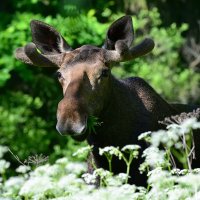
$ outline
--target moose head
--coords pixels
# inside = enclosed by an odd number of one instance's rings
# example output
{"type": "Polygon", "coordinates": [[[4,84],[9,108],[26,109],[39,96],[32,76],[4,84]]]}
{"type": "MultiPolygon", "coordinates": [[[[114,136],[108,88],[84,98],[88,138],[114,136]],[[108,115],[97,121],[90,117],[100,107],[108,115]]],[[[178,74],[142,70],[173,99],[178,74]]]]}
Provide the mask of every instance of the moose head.
{"type": "Polygon", "coordinates": [[[40,21],[34,20],[31,21],[31,28],[33,43],[28,43],[27,45],[16,50],[16,58],[27,64],[43,67],[58,67],[57,76],[63,90],[63,99],[59,102],[57,112],[57,123],[56,127],[59,133],[71,135],[74,139],[83,140],[87,138],[87,122],[88,116],[99,116],[106,106],[112,96],[111,97],[112,83],[114,78],[111,74],[112,63],[127,61],[146,54],[152,50],[154,46],[154,42],[150,39],[145,39],[138,45],[131,47],[134,37],[134,32],[132,24],[132,20],[130,16],[124,16],[113,23],[108,30],[105,42],[102,48],[91,45],[84,45],[73,50],[61,35],[61,34],[49,25],[40,21]]]}

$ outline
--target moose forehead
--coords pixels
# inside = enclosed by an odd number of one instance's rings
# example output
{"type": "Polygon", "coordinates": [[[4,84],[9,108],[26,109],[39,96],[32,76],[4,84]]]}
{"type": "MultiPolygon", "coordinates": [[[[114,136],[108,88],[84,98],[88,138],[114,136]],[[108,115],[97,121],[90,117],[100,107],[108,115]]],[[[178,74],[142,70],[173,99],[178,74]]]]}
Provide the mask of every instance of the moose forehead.
{"type": "Polygon", "coordinates": [[[72,51],[66,54],[63,61],[61,65],[63,67],[61,68],[71,67],[81,63],[85,63],[89,64],[96,63],[98,61],[102,61],[103,63],[103,49],[90,45],[85,45],[72,51]]]}

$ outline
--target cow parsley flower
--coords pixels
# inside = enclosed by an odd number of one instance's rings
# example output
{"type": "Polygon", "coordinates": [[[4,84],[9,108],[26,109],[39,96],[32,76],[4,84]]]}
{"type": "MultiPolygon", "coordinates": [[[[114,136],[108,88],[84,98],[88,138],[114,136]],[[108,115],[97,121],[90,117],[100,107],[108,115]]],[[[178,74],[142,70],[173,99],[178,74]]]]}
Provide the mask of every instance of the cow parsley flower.
{"type": "Polygon", "coordinates": [[[51,165],[48,164],[44,164],[46,165],[42,165],[38,167],[32,172],[31,171],[31,176],[39,177],[45,175],[46,173],[47,168],[51,165]]]}
{"type": "Polygon", "coordinates": [[[79,191],[79,186],[84,184],[84,181],[76,176],[75,174],[68,174],[68,175],[61,177],[57,183],[57,186],[62,189],[69,191],[73,190],[71,189],[75,190],[75,188],[77,188],[76,190],[78,189],[79,191]],[[69,188],[70,186],[70,190],[69,188]]]}
{"type": "Polygon", "coordinates": [[[69,173],[73,173],[77,175],[79,175],[84,172],[86,171],[86,165],[84,163],[78,162],[71,162],[67,164],[65,168],[69,173]]]}
{"type": "Polygon", "coordinates": [[[8,151],[8,147],[0,145],[0,158],[2,158],[4,154],[8,151]]]}
{"type": "Polygon", "coordinates": [[[129,151],[127,152],[134,151],[136,150],[136,151],[140,149],[141,147],[138,145],[127,145],[123,147],[122,150],[122,151],[126,152],[129,151]]]}
{"type": "Polygon", "coordinates": [[[96,182],[96,180],[97,176],[93,173],[94,174],[86,173],[82,175],[82,177],[87,184],[95,184],[96,182]]]}
{"type": "Polygon", "coordinates": [[[60,175],[58,174],[61,174],[64,169],[59,165],[57,164],[52,165],[46,164],[45,165],[37,167],[34,172],[31,173],[31,175],[36,177],[45,176],[56,177],[60,175]]]}
{"type": "Polygon", "coordinates": [[[135,185],[126,184],[122,185],[119,189],[120,193],[127,194],[132,194],[133,195],[134,194],[136,190],[136,186],[135,185]]]}
{"type": "Polygon", "coordinates": [[[54,189],[56,187],[53,183],[51,179],[48,177],[31,177],[30,179],[25,182],[20,190],[19,194],[23,196],[31,196],[39,194],[44,194],[49,191],[54,189]]]}
{"type": "Polygon", "coordinates": [[[195,168],[194,170],[193,168],[193,173],[200,174],[200,168],[195,168]]]}
{"type": "Polygon", "coordinates": [[[16,170],[16,172],[24,174],[31,170],[30,166],[22,165],[20,165],[16,170]]]}
{"type": "Polygon", "coordinates": [[[165,152],[153,146],[150,146],[150,147],[144,150],[143,153],[142,157],[145,157],[145,164],[146,162],[149,166],[154,167],[162,166],[162,165],[166,164],[165,156],[165,152]]]}
{"type": "Polygon", "coordinates": [[[10,163],[3,159],[1,160],[0,161],[0,174],[1,174],[5,173],[6,169],[8,169],[10,165],[10,163]]]}
{"type": "Polygon", "coordinates": [[[73,152],[73,156],[79,156],[83,157],[88,154],[88,153],[92,151],[93,146],[87,145],[89,146],[83,147],[79,149],[74,153],[73,152]]]}
{"type": "Polygon", "coordinates": [[[12,195],[12,196],[17,195],[20,189],[24,182],[25,181],[23,177],[12,177],[10,178],[6,181],[4,185],[4,189],[5,193],[7,196],[12,195]]]}
{"type": "Polygon", "coordinates": [[[152,133],[151,131],[146,131],[148,132],[145,132],[141,134],[138,136],[138,140],[145,140],[146,142],[150,142],[150,137],[152,133]]]}
{"type": "Polygon", "coordinates": [[[200,190],[200,181],[199,181],[200,179],[200,175],[196,174],[189,173],[183,176],[179,177],[179,179],[177,179],[177,182],[182,185],[193,188],[194,190],[195,191],[200,190]]]}
{"type": "Polygon", "coordinates": [[[107,147],[101,148],[99,148],[99,155],[109,154],[110,155],[114,155],[119,157],[120,156],[120,152],[118,147],[108,146],[107,147]]]}
{"type": "Polygon", "coordinates": [[[191,196],[191,192],[187,189],[186,188],[182,188],[179,186],[175,187],[172,187],[174,188],[168,190],[167,193],[167,199],[169,200],[173,200],[186,199],[191,196]]]}
{"type": "Polygon", "coordinates": [[[200,127],[200,123],[199,121],[198,123],[196,118],[188,118],[190,119],[186,119],[181,125],[181,131],[182,133],[186,133],[190,132],[191,129],[199,129],[200,127]]]}
{"type": "Polygon", "coordinates": [[[175,168],[170,171],[172,175],[179,175],[181,170],[177,168],[175,168]]]}
{"type": "Polygon", "coordinates": [[[59,177],[59,175],[61,175],[63,171],[61,166],[56,164],[53,164],[55,165],[48,166],[45,173],[45,176],[57,178],[55,177],[59,177]]]}
{"type": "Polygon", "coordinates": [[[118,174],[114,176],[110,176],[106,178],[107,184],[107,186],[122,186],[126,181],[129,177],[128,175],[124,173],[119,173],[121,174],[118,174]]]}
{"type": "Polygon", "coordinates": [[[154,132],[153,133],[152,132],[151,143],[154,147],[158,147],[161,143],[163,144],[167,144],[168,140],[167,131],[163,130],[158,130],[160,131],[154,132]]]}
{"type": "Polygon", "coordinates": [[[97,168],[99,169],[94,170],[94,174],[97,176],[101,176],[99,177],[104,178],[111,176],[113,174],[107,170],[106,170],[102,168],[97,168]]]}
{"type": "Polygon", "coordinates": [[[125,183],[126,180],[128,175],[124,173],[120,173],[115,177],[117,178],[123,183],[125,183]]]}
{"type": "Polygon", "coordinates": [[[67,165],[69,161],[68,158],[64,157],[62,158],[61,158],[57,160],[56,159],[56,164],[67,165]]]}

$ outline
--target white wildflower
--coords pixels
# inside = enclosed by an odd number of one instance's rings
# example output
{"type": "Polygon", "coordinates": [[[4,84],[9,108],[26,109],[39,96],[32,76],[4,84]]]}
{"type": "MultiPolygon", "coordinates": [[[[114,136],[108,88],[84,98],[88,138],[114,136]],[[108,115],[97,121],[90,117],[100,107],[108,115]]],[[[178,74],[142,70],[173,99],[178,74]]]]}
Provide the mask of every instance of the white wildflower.
{"type": "Polygon", "coordinates": [[[22,165],[20,165],[16,170],[16,172],[24,174],[25,173],[26,173],[31,170],[30,166],[22,165]]]}
{"type": "Polygon", "coordinates": [[[79,186],[83,184],[84,184],[83,180],[79,178],[76,178],[78,177],[74,174],[70,174],[62,177],[61,178],[57,183],[57,186],[62,189],[67,190],[71,192],[72,188],[74,190],[73,188],[77,188],[79,191],[79,186]],[[69,188],[70,186],[70,190],[69,188]]]}
{"type": "Polygon", "coordinates": [[[95,172],[93,172],[96,176],[100,176],[102,180],[103,179],[110,177],[112,174],[111,172],[106,170],[102,168],[99,168],[93,171],[95,172]]]}
{"type": "Polygon", "coordinates": [[[127,174],[123,173],[119,173],[116,177],[123,183],[126,181],[129,176],[127,174]]]}
{"type": "Polygon", "coordinates": [[[174,175],[179,175],[181,170],[177,168],[175,168],[171,170],[171,174],[174,175]]]}
{"type": "Polygon", "coordinates": [[[142,199],[140,200],[147,199],[145,195],[145,194],[139,192],[135,192],[132,196],[131,200],[132,199],[133,200],[137,200],[142,199]]]}
{"type": "Polygon", "coordinates": [[[64,170],[65,169],[61,166],[57,164],[52,165],[46,164],[41,166],[40,166],[35,169],[36,170],[32,172],[31,175],[31,176],[38,177],[44,176],[53,177],[58,177],[64,170]]]}
{"type": "Polygon", "coordinates": [[[49,191],[54,189],[56,187],[53,183],[51,179],[47,177],[32,177],[27,181],[25,182],[20,191],[19,194],[23,196],[30,196],[40,194],[44,194],[49,191]]]}
{"type": "Polygon", "coordinates": [[[179,171],[179,175],[184,175],[188,173],[188,169],[183,169],[179,171]]]}
{"type": "Polygon", "coordinates": [[[151,131],[146,131],[148,132],[145,132],[141,134],[138,136],[138,140],[144,140],[147,141],[145,140],[149,141],[149,139],[152,133],[151,131]]]}
{"type": "Polygon", "coordinates": [[[91,152],[91,151],[93,147],[94,146],[87,145],[89,146],[83,147],[79,149],[74,153],[73,152],[73,156],[84,156],[90,152],[91,152]]]}
{"type": "Polygon", "coordinates": [[[177,179],[177,182],[181,184],[186,186],[191,187],[195,190],[194,191],[200,190],[200,176],[199,174],[195,174],[189,173],[183,176],[179,177],[179,179],[177,179]]]}
{"type": "Polygon", "coordinates": [[[33,176],[38,176],[38,177],[46,175],[46,173],[47,169],[51,166],[48,164],[44,164],[46,165],[42,165],[36,168],[31,174],[33,176]]]}
{"type": "Polygon", "coordinates": [[[54,177],[55,178],[59,176],[61,173],[62,175],[62,173],[64,169],[62,171],[62,167],[60,165],[54,164],[55,165],[48,166],[45,173],[45,176],[54,177]]]}
{"type": "Polygon", "coordinates": [[[178,124],[169,124],[167,127],[167,129],[172,129],[176,130],[180,129],[180,125],[178,124]]]}
{"type": "Polygon", "coordinates": [[[171,200],[187,199],[185,198],[190,197],[191,194],[189,190],[184,188],[179,187],[181,186],[177,186],[175,187],[171,188],[173,189],[168,190],[167,194],[168,198],[166,199],[171,200]]]}
{"type": "Polygon", "coordinates": [[[145,157],[145,161],[148,165],[152,167],[156,167],[166,164],[165,156],[165,152],[163,150],[159,150],[158,148],[151,146],[150,147],[144,150],[143,153],[142,157],[145,157]]]}
{"type": "Polygon", "coordinates": [[[162,170],[162,168],[158,167],[160,168],[157,168],[153,170],[148,173],[149,178],[148,179],[148,183],[152,185],[153,187],[166,188],[167,185],[167,187],[171,187],[173,186],[175,181],[176,181],[176,177],[172,176],[168,171],[162,170]]]}
{"type": "Polygon", "coordinates": [[[56,164],[67,165],[69,161],[68,158],[64,157],[56,160],[56,164]]]}
{"type": "Polygon", "coordinates": [[[67,171],[67,172],[72,173],[79,175],[84,172],[86,171],[86,164],[85,163],[77,162],[71,162],[67,164],[65,168],[67,171]]]}
{"type": "Polygon", "coordinates": [[[188,118],[190,119],[186,119],[181,125],[182,132],[187,133],[192,129],[199,129],[200,127],[200,122],[198,122],[196,118],[188,118]]]}
{"type": "Polygon", "coordinates": [[[138,145],[127,145],[123,147],[122,150],[123,151],[138,151],[141,147],[138,145]]]}
{"type": "Polygon", "coordinates": [[[141,186],[138,186],[137,189],[140,193],[146,193],[147,191],[147,189],[141,186]]]}
{"type": "Polygon", "coordinates": [[[156,147],[159,147],[160,143],[161,144],[168,147],[169,148],[175,145],[178,149],[180,145],[179,141],[180,139],[180,129],[179,125],[175,125],[173,124],[169,126],[168,125],[168,130],[160,130],[156,132],[153,132],[152,135],[151,140],[151,144],[156,147]]]}
{"type": "Polygon", "coordinates": [[[23,177],[13,177],[9,178],[5,183],[4,186],[4,190],[7,196],[8,195],[17,195],[21,187],[25,181],[23,177]]]}
{"type": "MultiPolygon", "coordinates": [[[[50,200],[69,200],[69,197],[58,197],[57,198],[53,198],[50,200]]],[[[72,198],[72,197],[71,196],[71,198],[72,198]]]]}
{"type": "Polygon", "coordinates": [[[121,186],[120,189],[122,189],[124,193],[128,193],[126,192],[130,193],[134,193],[136,190],[136,186],[135,185],[125,184],[121,186]]]}
{"type": "Polygon", "coordinates": [[[97,176],[93,173],[94,174],[86,173],[82,175],[82,177],[87,184],[95,184],[96,182],[96,180],[97,176]]]}
{"type": "Polygon", "coordinates": [[[173,142],[172,145],[168,145],[171,146],[179,140],[179,136],[176,131],[170,130],[167,131],[167,135],[169,139],[169,140],[173,142]]]}
{"type": "Polygon", "coordinates": [[[194,170],[193,168],[193,173],[195,173],[200,174],[200,168],[195,168],[194,170]]]}
{"type": "Polygon", "coordinates": [[[158,147],[161,143],[166,144],[168,142],[167,131],[163,130],[158,130],[160,131],[154,132],[152,133],[151,142],[154,147],[158,147]]]}
{"type": "Polygon", "coordinates": [[[111,176],[107,178],[106,181],[106,185],[107,187],[110,186],[108,187],[113,186],[111,187],[116,186],[121,186],[123,184],[121,180],[119,178],[112,176],[111,176]]]}
{"type": "Polygon", "coordinates": [[[147,193],[145,197],[147,198],[144,198],[149,200],[151,199],[154,200],[167,200],[167,195],[164,189],[162,189],[158,187],[152,187],[150,191],[147,193]]]}
{"type": "Polygon", "coordinates": [[[5,173],[6,169],[8,169],[10,165],[10,163],[3,159],[1,160],[0,161],[0,174],[1,174],[5,173]]]}
{"type": "Polygon", "coordinates": [[[124,173],[121,173],[115,176],[110,176],[107,178],[106,179],[107,185],[110,186],[120,186],[124,184],[129,176],[128,175],[124,173]]]}
{"type": "Polygon", "coordinates": [[[121,159],[121,152],[120,152],[118,147],[108,146],[107,147],[101,148],[99,148],[99,155],[103,155],[106,154],[110,155],[114,155],[120,158],[118,159],[121,159]]]}
{"type": "Polygon", "coordinates": [[[4,154],[8,151],[8,147],[0,145],[0,158],[2,158],[4,154]]]}
{"type": "Polygon", "coordinates": [[[200,198],[200,191],[196,191],[193,196],[187,199],[188,200],[199,200],[200,198]]]}

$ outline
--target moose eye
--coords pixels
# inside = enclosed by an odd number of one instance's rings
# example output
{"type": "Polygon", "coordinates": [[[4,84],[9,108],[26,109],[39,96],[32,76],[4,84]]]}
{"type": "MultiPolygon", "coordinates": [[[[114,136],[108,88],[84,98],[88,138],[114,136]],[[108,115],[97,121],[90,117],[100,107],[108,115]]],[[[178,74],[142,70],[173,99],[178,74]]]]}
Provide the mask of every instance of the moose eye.
{"type": "Polygon", "coordinates": [[[56,74],[56,76],[59,80],[60,78],[61,80],[62,76],[61,72],[57,71],[56,74]]]}
{"type": "Polygon", "coordinates": [[[108,77],[109,75],[109,69],[103,69],[101,73],[101,77],[108,77]]]}

